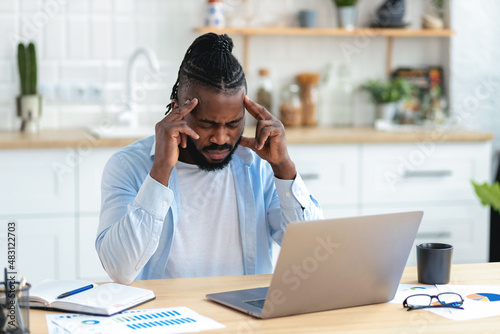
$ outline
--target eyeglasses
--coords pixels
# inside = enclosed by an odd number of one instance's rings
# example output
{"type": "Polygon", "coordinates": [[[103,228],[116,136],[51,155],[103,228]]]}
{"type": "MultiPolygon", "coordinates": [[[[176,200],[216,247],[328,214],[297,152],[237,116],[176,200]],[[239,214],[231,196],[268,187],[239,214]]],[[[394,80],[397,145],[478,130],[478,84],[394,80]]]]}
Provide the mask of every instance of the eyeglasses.
{"type": "Polygon", "coordinates": [[[434,296],[423,294],[418,294],[407,297],[403,302],[403,307],[408,309],[408,311],[418,309],[433,307],[448,307],[460,309],[464,309],[461,306],[464,302],[463,298],[458,293],[450,292],[444,292],[434,296]],[[438,303],[432,303],[433,298],[437,299],[438,303]]]}

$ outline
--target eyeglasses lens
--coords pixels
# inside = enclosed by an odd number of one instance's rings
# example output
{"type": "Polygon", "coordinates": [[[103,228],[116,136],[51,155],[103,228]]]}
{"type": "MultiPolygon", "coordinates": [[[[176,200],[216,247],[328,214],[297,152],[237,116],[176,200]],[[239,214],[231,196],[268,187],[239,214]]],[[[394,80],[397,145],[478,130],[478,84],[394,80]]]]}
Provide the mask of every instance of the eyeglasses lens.
{"type": "Polygon", "coordinates": [[[415,296],[408,297],[407,302],[408,306],[411,307],[425,307],[430,305],[431,303],[431,296],[427,295],[413,295],[415,296]]]}
{"type": "Polygon", "coordinates": [[[442,293],[438,295],[438,299],[439,301],[442,305],[459,306],[463,303],[461,296],[455,293],[442,293]]]}

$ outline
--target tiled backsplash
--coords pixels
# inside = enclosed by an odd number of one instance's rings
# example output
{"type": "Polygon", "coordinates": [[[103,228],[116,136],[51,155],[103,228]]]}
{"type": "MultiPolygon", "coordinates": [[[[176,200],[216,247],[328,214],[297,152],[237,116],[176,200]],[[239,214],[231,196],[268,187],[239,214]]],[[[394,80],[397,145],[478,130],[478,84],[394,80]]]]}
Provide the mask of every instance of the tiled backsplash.
{"type": "MultiPolygon", "coordinates": [[[[197,35],[193,28],[203,25],[206,0],[0,0],[0,129],[16,129],[20,125],[15,113],[14,100],[19,91],[16,61],[16,45],[18,41],[34,40],[37,46],[39,66],[39,87],[46,99],[42,123],[43,128],[94,126],[118,110],[124,108],[127,59],[139,47],[146,46],[152,49],[158,57],[161,69],[157,75],[148,74],[147,62],[143,59],[139,62],[136,83],[140,85],[147,77],[150,84],[140,94],[140,123],[151,126],[162,118],[184,52],[197,35]],[[78,90],[97,88],[101,94],[97,99],[77,97],[78,90]]],[[[351,68],[353,85],[358,86],[368,78],[384,78],[385,72],[386,38],[375,38],[364,40],[342,37],[254,36],[250,41],[249,68],[247,72],[250,96],[254,90],[257,72],[260,67],[270,67],[277,92],[300,71],[323,71],[329,62],[335,67],[347,62],[351,68]],[[345,45],[357,46],[356,52],[349,55],[345,53],[345,45]]],[[[317,25],[329,27],[336,26],[336,15],[332,0],[249,0],[247,13],[258,12],[253,18],[255,24],[266,24],[272,21],[284,24],[293,24],[295,13],[304,8],[314,8],[318,11],[317,25]]],[[[403,38],[394,40],[393,66],[407,65],[412,66],[443,64],[447,65],[449,58],[448,39],[403,38]]],[[[407,0],[407,17],[411,28],[419,28],[422,14],[428,1],[407,0]]],[[[373,114],[372,105],[360,94],[355,103],[355,124],[369,123],[373,114]]],[[[359,2],[358,24],[365,27],[371,15],[383,0],[359,2]]],[[[225,0],[229,24],[241,24],[241,12],[244,0],[225,0]]],[[[241,61],[243,40],[240,36],[232,36],[235,43],[234,53],[241,61]]],[[[453,89],[458,89],[459,83],[454,83],[453,89]]]]}

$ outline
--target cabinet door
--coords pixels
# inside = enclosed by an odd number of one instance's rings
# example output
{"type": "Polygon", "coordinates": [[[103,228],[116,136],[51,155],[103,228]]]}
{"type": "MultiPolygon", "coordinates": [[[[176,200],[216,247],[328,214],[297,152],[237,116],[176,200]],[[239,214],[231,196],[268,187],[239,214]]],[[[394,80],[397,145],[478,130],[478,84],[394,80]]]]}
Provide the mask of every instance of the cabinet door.
{"type": "Polygon", "coordinates": [[[51,149],[37,150],[26,149],[24,150],[0,151],[0,218],[13,219],[20,215],[31,214],[49,214],[74,213],[76,208],[75,199],[75,170],[78,162],[72,150],[51,149]]]}
{"type": "Polygon", "coordinates": [[[96,213],[100,212],[101,184],[102,175],[105,165],[113,153],[117,151],[117,148],[98,149],[94,148],[91,152],[82,159],[79,168],[78,178],[79,182],[79,211],[82,213],[96,213]]]}
{"type": "Polygon", "coordinates": [[[479,205],[445,206],[423,206],[415,203],[415,205],[382,207],[365,207],[362,211],[363,215],[413,211],[423,211],[424,215],[414,243],[413,243],[407,265],[412,266],[416,266],[416,245],[422,243],[434,242],[450,244],[454,246],[454,250],[452,262],[455,264],[481,262],[487,262],[489,249],[487,240],[489,240],[489,209],[479,205]]]}
{"type": "Polygon", "coordinates": [[[363,144],[362,191],[362,200],[363,204],[382,203],[411,203],[416,201],[435,204],[438,202],[451,204],[478,202],[469,180],[482,182],[490,179],[490,161],[491,147],[489,142],[481,142],[477,143],[427,143],[405,144],[363,144]]]}
{"type": "MultiPolygon", "coordinates": [[[[37,284],[46,279],[75,279],[75,226],[74,219],[70,217],[66,218],[56,218],[30,219],[18,219],[16,231],[16,263],[18,278],[25,276],[28,282],[32,284],[37,284]]],[[[7,233],[7,220],[0,220],[0,241],[2,250],[6,249],[7,233]]],[[[0,259],[1,267],[6,267],[6,255],[0,259]]]]}
{"type": "Polygon", "coordinates": [[[78,269],[77,267],[78,274],[78,278],[89,280],[96,282],[110,281],[109,277],[103,268],[97,254],[95,247],[95,242],[99,220],[98,216],[91,217],[82,217],[79,219],[78,234],[78,269]]]}
{"type": "Polygon", "coordinates": [[[357,215],[358,189],[358,146],[349,144],[343,145],[289,145],[289,153],[297,168],[309,191],[320,203],[326,218],[357,215]]]}

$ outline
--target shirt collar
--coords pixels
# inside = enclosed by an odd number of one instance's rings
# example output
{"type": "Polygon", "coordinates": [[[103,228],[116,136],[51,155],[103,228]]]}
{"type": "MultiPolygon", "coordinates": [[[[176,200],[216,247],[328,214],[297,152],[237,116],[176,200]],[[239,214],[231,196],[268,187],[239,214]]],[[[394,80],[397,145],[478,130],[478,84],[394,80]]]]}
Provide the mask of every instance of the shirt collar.
{"type": "MultiPolygon", "coordinates": [[[[249,165],[253,162],[254,158],[252,154],[250,149],[246,148],[247,147],[238,146],[234,154],[235,155],[242,159],[245,163],[249,165]]],[[[152,158],[155,154],[156,139],[155,139],[151,148],[150,155],[152,158]]]]}

